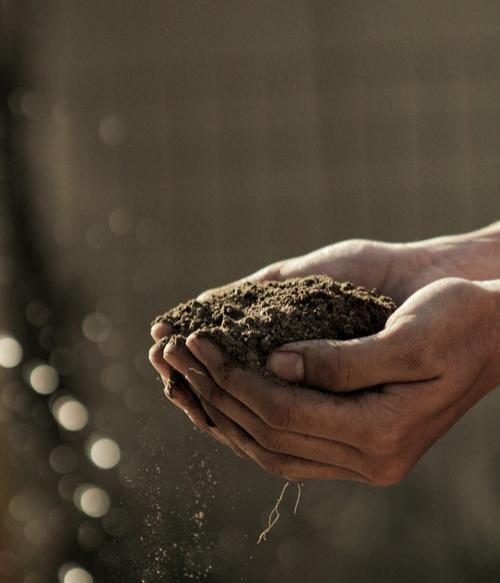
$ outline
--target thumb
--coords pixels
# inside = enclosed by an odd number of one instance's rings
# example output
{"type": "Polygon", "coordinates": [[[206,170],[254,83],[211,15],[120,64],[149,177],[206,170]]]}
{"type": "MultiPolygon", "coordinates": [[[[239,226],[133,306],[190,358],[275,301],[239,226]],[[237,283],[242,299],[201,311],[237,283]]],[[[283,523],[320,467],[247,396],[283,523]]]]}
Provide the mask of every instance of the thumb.
{"type": "Polygon", "coordinates": [[[411,365],[411,359],[405,358],[406,351],[399,338],[385,330],[376,334],[363,338],[344,341],[332,340],[321,340],[305,341],[285,344],[270,354],[267,361],[267,368],[275,374],[285,380],[331,391],[348,391],[372,387],[377,385],[396,382],[406,382],[419,380],[419,372],[417,367],[411,365]]]}

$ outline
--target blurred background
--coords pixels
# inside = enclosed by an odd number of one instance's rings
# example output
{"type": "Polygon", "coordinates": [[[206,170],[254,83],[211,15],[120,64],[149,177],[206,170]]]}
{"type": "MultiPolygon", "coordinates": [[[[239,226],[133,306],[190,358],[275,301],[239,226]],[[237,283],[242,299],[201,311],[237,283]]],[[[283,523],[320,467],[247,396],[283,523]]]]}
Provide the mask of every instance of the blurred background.
{"type": "Polygon", "coordinates": [[[255,543],[283,483],[211,442],[167,403],[147,360],[150,320],[157,314],[204,289],[239,277],[268,263],[352,236],[405,241],[477,228],[498,218],[500,207],[500,4],[484,0],[397,2],[294,0],[192,2],[188,0],[112,1],[0,0],[0,581],[12,583],[147,583],[193,580],[221,582],[498,582],[500,578],[500,397],[491,393],[431,450],[401,485],[385,490],[347,483],[307,483],[297,518],[292,516],[295,492],[289,488],[279,523],[266,544],[255,543]]]}

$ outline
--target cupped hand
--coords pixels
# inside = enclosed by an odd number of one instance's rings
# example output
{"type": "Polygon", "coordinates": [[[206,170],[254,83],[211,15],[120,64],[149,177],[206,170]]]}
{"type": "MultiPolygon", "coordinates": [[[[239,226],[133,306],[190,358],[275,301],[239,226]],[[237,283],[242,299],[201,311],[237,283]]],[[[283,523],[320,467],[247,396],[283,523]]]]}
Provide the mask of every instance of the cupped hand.
{"type": "MultiPolygon", "coordinates": [[[[263,268],[248,276],[221,287],[205,291],[198,296],[199,300],[207,299],[210,295],[227,289],[245,281],[283,280],[288,278],[316,274],[327,274],[341,281],[349,280],[369,288],[376,288],[395,298],[402,298],[406,292],[398,283],[399,278],[408,281],[410,272],[416,271],[421,262],[419,258],[420,254],[403,245],[354,239],[333,244],[302,256],[276,262],[263,268]]],[[[174,374],[174,369],[168,362],[166,356],[171,361],[177,359],[188,360],[191,366],[196,367],[198,362],[180,342],[168,343],[172,332],[171,326],[167,322],[158,321],[151,327],[151,336],[155,342],[149,352],[149,360],[160,376],[165,388],[165,394],[171,403],[183,410],[197,427],[229,446],[239,455],[244,455],[228,437],[223,435],[214,425],[186,380],[174,374]]]]}
{"type": "Polygon", "coordinates": [[[187,360],[177,349],[166,349],[165,357],[169,364],[181,373],[194,390],[205,412],[232,443],[266,470],[293,479],[350,479],[382,485],[394,484],[401,480],[426,450],[479,399],[500,382],[499,360],[500,344],[498,295],[480,283],[454,278],[439,280],[423,288],[410,297],[389,319],[384,330],[372,336],[343,342],[324,340],[293,343],[281,347],[269,356],[268,368],[281,378],[304,386],[287,386],[235,365],[211,342],[194,334],[187,339],[187,347],[197,361],[187,360]]]}
{"type": "Polygon", "coordinates": [[[208,290],[199,295],[198,299],[207,299],[211,294],[220,292],[245,281],[282,280],[293,277],[302,277],[310,275],[328,275],[339,281],[350,281],[354,283],[390,296],[397,301],[402,301],[415,289],[427,262],[425,249],[407,244],[389,243],[360,239],[352,239],[332,244],[304,255],[275,262],[246,277],[221,287],[208,290]]]}
{"type": "Polygon", "coordinates": [[[184,357],[183,361],[188,368],[198,366],[197,362],[182,342],[169,340],[173,330],[170,325],[164,322],[153,324],[151,333],[155,342],[149,351],[149,360],[158,373],[164,386],[164,393],[171,403],[185,413],[196,427],[212,436],[218,441],[230,447],[238,457],[245,457],[244,453],[218,429],[203,408],[197,396],[184,378],[170,366],[164,356],[167,345],[170,350],[174,350],[178,358],[184,357]]]}
{"type": "MultiPolygon", "coordinates": [[[[409,295],[430,282],[449,275],[463,275],[464,265],[478,263],[468,260],[468,247],[454,237],[408,244],[388,243],[359,239],[348,240],[333,244],[307,254],[273,263],[246,277],[222,287],[205,291],[197,297],[201,300],[244,281],[282,280],[291,277],[319,274],[329,275],[338,280],[348,280],[392,297],[399,303],[407,299],[409,295]]],[[[173,404],[183,409],[198,427],[237,450],[233,443],[215,427],[208,429],[213,424],[187,382],[172,374],[173,370],[162,353],[169,353],[171,362],[175,357],[175,350],[181,350],[184,356],[187,350],[177,344],[166,347],[172,329],[164,322],[157,322],[150,331],[155,342],[150,352],[150,361],[167,387],[166,394],[173,404]],[[175,380],[175,391],[172,386],[175,380]]],[[[192,355],[192,365],[196,366],[196,360],[192,355]]]]}

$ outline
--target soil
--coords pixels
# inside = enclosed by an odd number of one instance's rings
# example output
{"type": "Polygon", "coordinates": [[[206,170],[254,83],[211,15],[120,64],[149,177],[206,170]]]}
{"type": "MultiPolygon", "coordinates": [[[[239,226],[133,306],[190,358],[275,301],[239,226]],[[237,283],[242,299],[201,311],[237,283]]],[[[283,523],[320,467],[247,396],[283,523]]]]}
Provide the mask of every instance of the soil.
{"type": "Polygon", "coordinates": [[[339,283],[327,276],[321,275],[277,281],[269,281],[257,283],[245,282],[238,285],[221,288],[202,301],[194,299],[180,304],[157,318],[154,322],[165,321],[172,325],[174,334],[180,342],[195,331],[213,340],[239,364],[256,369],[267,376],[272,374],[265,367],[267,355],[276,348],[289,342],[327,338],[328,339],[345,340],[370,335],[383,329],[387,319],[397,307],[390,298],[354,285],[349,282],[339,283]]]}

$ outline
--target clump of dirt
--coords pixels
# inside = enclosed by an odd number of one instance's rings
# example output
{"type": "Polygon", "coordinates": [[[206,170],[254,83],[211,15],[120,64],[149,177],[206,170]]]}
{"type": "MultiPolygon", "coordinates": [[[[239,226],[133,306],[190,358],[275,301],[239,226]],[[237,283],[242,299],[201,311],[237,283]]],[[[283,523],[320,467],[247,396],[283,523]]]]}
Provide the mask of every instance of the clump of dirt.
{"type": "Polygon", "coordinates": [[[194,299],[180,304],[157,318],[154,322],[165,321],[172,325],[174,335],[180,336],[180,341],[196,331],[214,341],[237,362],[244,366],[260,370],[264,374],[271,374],[265,367],[268,354],[278,347],[289,342],[327,338],[345,340],[369,335],[380,331],[396,306],[391,299],[347,282],[340,283],[325,275],[289,279],[282,281],[246,282],[217,290],[204,301],[194,299]]]}

